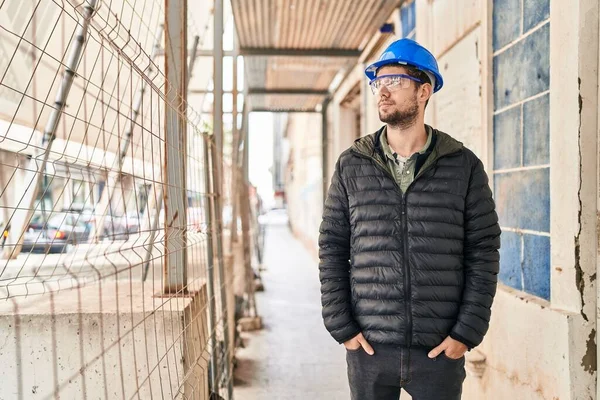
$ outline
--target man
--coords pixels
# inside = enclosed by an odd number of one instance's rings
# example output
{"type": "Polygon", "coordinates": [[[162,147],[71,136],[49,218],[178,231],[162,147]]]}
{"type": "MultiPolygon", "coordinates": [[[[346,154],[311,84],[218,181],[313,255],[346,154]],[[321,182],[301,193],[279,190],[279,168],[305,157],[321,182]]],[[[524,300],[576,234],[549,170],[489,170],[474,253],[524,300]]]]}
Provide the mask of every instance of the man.
{"type": "Polygon", "coordinates": [[[324,324],[333,338],[345,346],[352,400],[398,399],[402,387],[417,400],[460,400],[465,375],[463,354],[481,343],[489,325],[490,310],[496,289],[499,264],[500,231],[495,206],[482,163],[471,151],[448,135],[424,124],[424,111],[431,95],[442,88],[443,82],[434,55],[414,41],[403,38],[391,44],[379,59],[365,70],[372,90],[377,99],[380,120],[386,124],[376,133],[357,139],[351,148],[342,153],[337,162],[325,204],[319,239],[320,275],[324,324]]]}

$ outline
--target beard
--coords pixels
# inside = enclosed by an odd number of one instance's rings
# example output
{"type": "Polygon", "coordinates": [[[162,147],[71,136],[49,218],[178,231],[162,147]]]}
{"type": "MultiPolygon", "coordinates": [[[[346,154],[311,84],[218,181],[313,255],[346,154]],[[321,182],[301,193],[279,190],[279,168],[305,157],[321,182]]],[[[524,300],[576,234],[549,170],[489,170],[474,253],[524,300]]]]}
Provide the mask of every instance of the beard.
{"type": "Polygon", "coordinates": [[[386,113],[382,113],[381,108],[379,111],[379,117],[382,122],[386,123],[392,127],[397,129],[404,130],[409,128],[415,125],[418,117],[419,110],[416,93],[408,106],[402,110],[397,109],[392,112],[386,113]]]}

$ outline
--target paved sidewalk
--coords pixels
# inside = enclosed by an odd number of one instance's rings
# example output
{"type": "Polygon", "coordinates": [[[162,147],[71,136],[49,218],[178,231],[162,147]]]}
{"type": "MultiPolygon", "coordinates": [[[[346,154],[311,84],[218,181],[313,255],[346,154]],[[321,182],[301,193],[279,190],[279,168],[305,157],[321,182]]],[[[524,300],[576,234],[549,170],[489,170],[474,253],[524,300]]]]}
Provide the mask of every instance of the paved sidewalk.
{"type": "Polygon", "coordinates": [[[266,235],[264,263],[267,269],[263,274],[264,292],[257,294],[257,306],[265,327],[262,331],[244,334],[248,347],[237,351],[238,365],[236,369],[234,395],[236,400],[275,399],[344,400],[350,399],[346,374],[345,350],[331,338],[322,324],[317,261],[312,258],[299,241],[294,238],[286,225],[269,225],[266,235]]]}

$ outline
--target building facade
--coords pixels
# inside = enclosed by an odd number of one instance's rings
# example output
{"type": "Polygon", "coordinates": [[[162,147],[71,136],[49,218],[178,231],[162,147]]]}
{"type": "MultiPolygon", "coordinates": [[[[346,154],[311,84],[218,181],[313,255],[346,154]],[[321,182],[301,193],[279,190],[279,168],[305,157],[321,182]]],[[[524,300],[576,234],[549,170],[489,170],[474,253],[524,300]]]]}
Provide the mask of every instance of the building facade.
{"type": "MultiPolygon", "coordinates": [[[[330,180],[337,157],[358,137],[372,133],[380,127],[375,99],[371,94],[363,70],[389,43],[401,37],[413,38],[431,50],[436,57],[445,82],[444,88],[433,96],[426,111],[426,122],[460,140],[483,160],[493,190],[502,231],[500,283],[493,308],[490,329],[483,344],[467,355],[468,378],[465,383],[465,399],[596,399],[596,316],[597,292],[595,283],[598,264],[598,137],[598,1],[568,2],[557,0],[415,0],[404,2],[390,18],[395,34],[378,33],[365,48],[361,58],[337,89],[326,111],[328,132],[323,149],[326,155],[323,176],[330,180]]],[[[317,249],[316,232],[321,216],[294,212],[290,213],[291,225],[307,227],[302,231],[311,249],[317,249]]],[[[292,114],[289,125],[294,135],[319,136],[321,120],[292,114]]],[[[299,191],[310,183],[295,176],[285,187],[290,196],[300,200],[299,191]]],[[[294,169],[298,168],[298,159],[293,158],[294,169]]],[[[293,154],[297,144],[291,141],[293,154]]]]}

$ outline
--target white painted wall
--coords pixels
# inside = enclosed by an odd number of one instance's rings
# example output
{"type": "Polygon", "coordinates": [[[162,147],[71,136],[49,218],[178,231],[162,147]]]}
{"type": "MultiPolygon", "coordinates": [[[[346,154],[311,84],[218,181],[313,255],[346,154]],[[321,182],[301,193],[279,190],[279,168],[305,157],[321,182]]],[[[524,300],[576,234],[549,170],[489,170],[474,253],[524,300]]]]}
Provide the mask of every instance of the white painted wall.
{"type": "Polygon", "coordinates": [[[316,254],[319,226],[322,214],[322,166],[321,113],[298,113],[290,116],[287,134],[290,145],[290,155],[293,166],[293,180],[288,173],[286,179],[286,189],[289,219],[294,233],[301,238],[314,254],[316,254]]]}
{"type": "Polygon", "coordinates": [[[570,314],[551,309],[545,301],[505,286],[501,285],[496,296],[492,312],[491,327],[482,344],[467,355],[467,377],[464,387],[464,399],[488,399],[492,400],[511,399],[529,399],[533,400],[560,399],[581,399],[586,397],[570,397],[569,359],[571,327],[572,322],[570,314]],[[475,365],[473,360],[483,356],[485,360],[482,377],[476,377],[474,371],[475,365]]]}
{"type": "Polygon", "coordinates": [[[551,163],[550,182],[551,204],[551,266],[552,308],[570,310],[572,321],[572,329],[569,351],[571,390],[571,398],[590,398],[595,395],[597,377],[595,355],[597,348],[595,315],[597,311],[596,269],[598,258],[598,221],[596,217],[597,208],[598,182],[597,168],[598,162],[598,52],[599,34],[597,1],[585,0],[568,4],[557,0],[550,2],[551,27],[550,32],[550,85],[550,153],[551,163]],[[575,167],[565,168],[567,164],[575,167]]]}
{"type": "Polygon", "coordinates": [[[480,156],[484,150],[485,137],[482,133],[482,120],[481,116],[482,100],[481,96],[482,74],[478,49],[481,41],[481,28],[477,27],[449,51],[438,58],[438,64],[445,82],[442,90],[434,94],[429,106],[433,110],[428,110],[434,117],[430,122],[433,126],[451,135],[480,156]]]}

